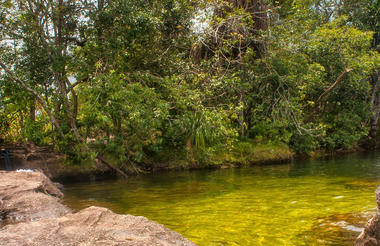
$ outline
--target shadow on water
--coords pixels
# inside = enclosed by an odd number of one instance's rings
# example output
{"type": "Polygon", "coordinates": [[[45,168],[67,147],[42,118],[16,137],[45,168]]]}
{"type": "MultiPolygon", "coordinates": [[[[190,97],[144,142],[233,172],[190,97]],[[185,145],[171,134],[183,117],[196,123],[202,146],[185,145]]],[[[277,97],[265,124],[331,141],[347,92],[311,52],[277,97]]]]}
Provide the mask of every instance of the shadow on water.
{"type": "Polygon", "coordinates": [[[238,169],[204,170],[161,173],[132,178],[128,181],[118,180],[66,185],[65,200],[67,205],[75,209],[79,209],[92,205],[107,207],[118,213],[127,213],[135,215],[141,215],[160,223],[182,234],[199,245],[350,245],[375,209],[374,190],[380,182],[380,153],[357,154],[331,159],[298,161],[291,164],[258,166],[238,169]]]}

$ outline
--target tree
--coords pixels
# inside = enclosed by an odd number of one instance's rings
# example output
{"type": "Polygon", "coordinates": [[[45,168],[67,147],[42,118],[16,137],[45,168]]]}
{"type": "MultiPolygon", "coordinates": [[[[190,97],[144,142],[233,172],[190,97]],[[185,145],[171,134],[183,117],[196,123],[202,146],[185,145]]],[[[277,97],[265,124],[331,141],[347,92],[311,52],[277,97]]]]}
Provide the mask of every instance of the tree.
{"type": "Polygon", "coordinates": [[[72,59],[71,44],[79,44],[79,25],[78,18],[83,17],[80,12],[81,4],[75,1],[67,1],[59,0],[46,2],[28,1],[5,2],[1,28],[4,32],[2,42],[4,53],[9,50],[9,40],[17,44],[16,59],[11,65],[0,61],[0,66],[3,70],[5,81],[15,84],[28,93],[38,102],[44,111],[48,114],[50,121],[54,126],[61,140],[67,140],[67,135],[73,133],[75,143],[81,146],[81,150],[93,154],[96,158],[109,167],[126,176],[120,169],[113,167],[86,146],[86,141],[80,133],[76,124],[77,98],[74,86],[69,79],[70,74],[67,68],[72,59]],[[34,74],[34,70],[27,67],[35,63],[44,67],[46,72],[43,77],[34,74]],[[63,124],[69,126],[69,132],[64,130],[63,124]],[[55,108],[55,113],[51,108],[55,108]]]}

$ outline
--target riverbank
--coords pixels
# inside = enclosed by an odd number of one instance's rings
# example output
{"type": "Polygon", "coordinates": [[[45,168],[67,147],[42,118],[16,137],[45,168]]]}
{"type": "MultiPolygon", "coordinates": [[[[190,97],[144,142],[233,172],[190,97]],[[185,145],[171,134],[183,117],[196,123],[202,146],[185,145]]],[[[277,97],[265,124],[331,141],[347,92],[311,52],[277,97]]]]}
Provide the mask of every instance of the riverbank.
{"type": "Polygon", "coordinates": [[[33,245],[37,246],[54,245],[177,245],[192,246],[196,245],[184,238],[179,234],[141,216],[119,215],[105,208],[93,206],[74,213],[60,202],[64,194],[43,173],[36,171],[26,171],[24,172],[0,172],[0,245],[33,245]]]}
{"type": "MultiPolygon", "coordinates": [[[[336,155],[342,155],[354,152],[362,152],[366,150],[358,147],[348,150],[326,151],[316,151],[306,155],[297,155],[284,143],[237,142],[228,149],[221,147],[199,153],[180,152],[176,151],[163,151],[159,156],[155,156],[137,165],[129,166],[124,164],[124,170],[130,175],[136,175],[140,173],[150,173],[165,170],[178,170],[211,168],[212,169],[241,167],[245,166],[256,165],[286,163],[298,159],[314,159],[330,157],[336,155]]],[[[41,170],[52,180],[65,183],[68,182],[85,181],[116,178],[117,174],[103,165],[95,163],[91,161],[83,161],[78,164],[69,163],[62,154],[55,152],[52,146],[37,146],[33,144],[9,144],[2,148],[10,149],[10,154],[13,169],[26,169],[41,170]]],[[[0,159],[0,169],[5,169],[5,164],[4,159],[0,159]]],[[[112,156],[107,156],[107,160],[111,161],[112,165],[117,165],[117,162],[112,163],[112,156]]]]}

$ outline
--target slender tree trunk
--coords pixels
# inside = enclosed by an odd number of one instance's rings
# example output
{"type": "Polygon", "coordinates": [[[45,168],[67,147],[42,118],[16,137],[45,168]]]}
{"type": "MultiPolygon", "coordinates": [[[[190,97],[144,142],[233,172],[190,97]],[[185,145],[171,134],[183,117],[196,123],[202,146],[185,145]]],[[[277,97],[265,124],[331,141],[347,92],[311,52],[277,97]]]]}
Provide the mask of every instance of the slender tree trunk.
{"type": "MultiPolygon", "coordinates": [[[[64,109],[70,125],[73,131],[75,136],[79,142],[84,142],[83,138],[79,132],[76,123],[76,114],[74,114],[72,106],[67,94],[68,94],[66,83],[70,84],[66,76],[66,71],[63,65],[61,71],[55,73],[60,93],[63,100],[64,109]]],[[[63,28],[64,22],[63,16],[64,14],[64,8],[65,8],[63,0],[59,0],[58,5],[58,12],[59,10],[58,18],[58,22],[56,26],[58,34],[57,43],[57,47],[60,47],[58,51],[59,56],[64,56],[65,49],[64,51],[62,47],[64,43],[63,36],[64,26],[63,28]]],[[[52,53],[53,60],[57,60],[54,57],[52,53]]]]}
{"type": "Polygon", "coordinates": [[[371,81],[372,86],[373,86],[372,90],[371,103],[371,107],[372,115],[370,119],[370,129],[369,134],[370,138],[374,140],[374,144],[376,145],[377,135],[378,123],[380,115],[380,95],[379,91],[380,83],[379,72],[375,71],[372,76],[371,81]]]}
{"type": "Polygon", "coordinates": [[[22,110],[19,110],[20,118],[19,122],[20,126],[21,136],[22,134],[23,141],[25,141],[26,137],[25,138],[24,127],[24,116],[22,110]]]}
{"type": "Polygon", "coordinates": [[[63,103],[65,112],[69,122],[68,122],[75,136],[79,142],[84,142],[84,140],[79,131],[76,125],[76,115],[74,114],[72,106],[67,94],[65,77],[64,79],[60,74],[58,80],[58,85],[61,96],[63,99],[63,103]]]}
{"type": "MultiPolygon", "coordinates": [[[[246,125],[244,107],[239,111],[239,117],[238,121],[240,126],[240,134],[241,136],[245,136],[246,131],[246,125]]],[[[240,104],[244,104],[244,92],[243,90],[240,94],[239,98],[239,102],[240,104]]]]}
{"type": "Polygon", "coordinates": [[[35,113],[36,109],[35,104],[35,98],[34,100],[33,98],[32,103],[29,109],[29,117],[30,121],[34,123],[35,121],[35,113]]]}
{"type": "Polygon", "coordinates": [[[77,119],[78,111],[78,97],[74,89],[71,89],[71,91],[73,99],[73,110],[74,118],[77,119]]]}

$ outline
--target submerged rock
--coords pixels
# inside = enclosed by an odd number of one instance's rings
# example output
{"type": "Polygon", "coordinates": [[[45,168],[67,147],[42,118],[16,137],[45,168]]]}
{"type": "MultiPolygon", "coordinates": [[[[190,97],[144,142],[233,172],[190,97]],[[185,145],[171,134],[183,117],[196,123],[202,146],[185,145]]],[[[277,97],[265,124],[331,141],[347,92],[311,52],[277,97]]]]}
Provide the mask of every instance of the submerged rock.
{"type": "Polygon", "coordinates": [[[367,223],[364,229],[358,237],[356,241],[355,246],[371,246],[380,245],[380,187],[378,187],[376,191],[376,196],[377,208],[378,208],[376,213],[367,223]]]}
{"type": "Polygon", "coordinates": [[[97,207],[90,207],[73,214],[58,200],[64,196],[58,188],[41,172],[0,172],[0,221],[11,220],[10,224],[3,226],[0,230],[0,245],[15,246],[25,245],[42,246],[49,245],[53,246],[58,245],[131,245],[176,245],[191,246],[196,245],[178,234],[166,228],[162,225],[149,220],[145,217],[128,215],[118,215],[105,208],[97,207]]]}

